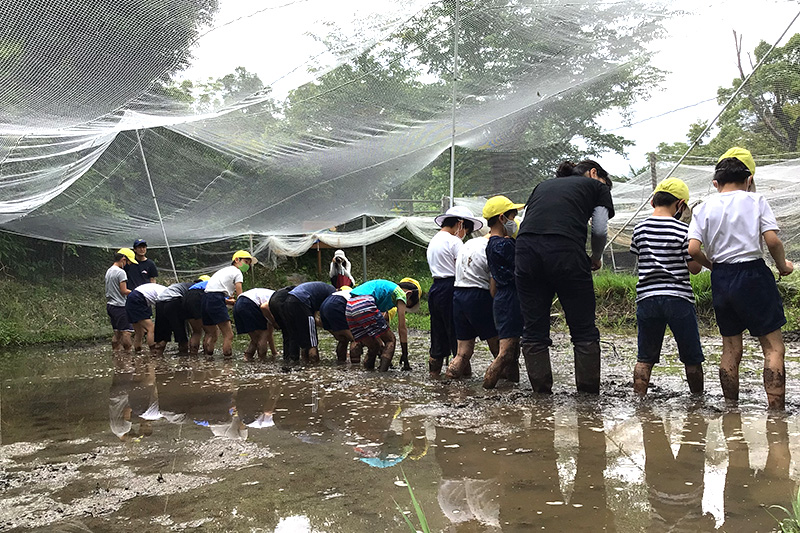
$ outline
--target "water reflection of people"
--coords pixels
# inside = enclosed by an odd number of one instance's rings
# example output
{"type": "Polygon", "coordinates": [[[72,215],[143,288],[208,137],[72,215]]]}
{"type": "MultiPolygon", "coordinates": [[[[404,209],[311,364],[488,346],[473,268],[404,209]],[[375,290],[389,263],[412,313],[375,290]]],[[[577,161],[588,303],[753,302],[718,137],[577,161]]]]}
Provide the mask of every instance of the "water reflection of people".
{"type": "Polygon", "coordinates": [[[114,358],[115,366],[109,397],[110,426],[112,431],[119,439],[124,441],[152,434],[152,421],[161,417],[159,410],[158,396],[155,384],[155,367],[147,356],[135,356],[128,354],[115,354],[114,358]],[[138,423],[138,427],[133,426],[138,423]]]}
{"type": "Polygon", "coordinates": [[[709,513],[703,514],[702,505],[704,486],[705,446],[708,423],[705,417],[696,409],[690,409],[683,427],[679,451],[675,457],[661,416],[655,415],[649,407],[641,406],[639,414],[644,440],[645,462],[645,478],[648,486],[651,515],[649,530],[656,531],[709,531],[714,529],[715,524],[713,516],[709,513]]]}
{"type": "Polygon", "coordinates": [[[775,520],[767,511],[770,505],[781,505],[790,509],[796,484],[789,478],[791,459],[787,422],[785,415],[777,414],[767,416],[765,433],[768,443],[768,454],[764,469],[760,471],[752,470],[749,461],[749,449],[742,430],[741,414],[737,412],[729,412],[724,415],[722,424],[728,451],[728,464],[724,494],[725,520],[723,529],[727,531],[774,531],[777,525],[775,520]]]}

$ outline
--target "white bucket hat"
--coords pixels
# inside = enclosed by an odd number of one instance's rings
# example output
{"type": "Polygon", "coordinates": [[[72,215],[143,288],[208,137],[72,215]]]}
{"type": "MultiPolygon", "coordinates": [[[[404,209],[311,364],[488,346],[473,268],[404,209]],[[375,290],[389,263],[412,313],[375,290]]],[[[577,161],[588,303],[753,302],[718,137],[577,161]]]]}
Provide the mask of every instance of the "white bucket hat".
{"type": "Polygon", "coordinates": [[[473,221],[474,226],[473,231],[478,231],[485,225],[483,219],[475,217],[470,209],[464,206],[453,206],[447,210],[444,214],[438,215],[434,220],[437,225],[441,227],[444,220],[451,217],[473,221]]]}

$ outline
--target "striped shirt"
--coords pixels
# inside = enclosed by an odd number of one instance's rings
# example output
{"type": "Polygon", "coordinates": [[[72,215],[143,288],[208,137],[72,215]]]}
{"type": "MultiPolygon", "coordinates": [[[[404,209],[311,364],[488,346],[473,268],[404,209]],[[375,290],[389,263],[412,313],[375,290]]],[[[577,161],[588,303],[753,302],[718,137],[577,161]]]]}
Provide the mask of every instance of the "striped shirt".
{"type": "Polygon", "coordinates": [[[637,302],[650,296],[673,296],[682,298],[694,303],[694,297],[690,281],[690,274],[686,263],[692,259],[688,252],[688,224],[669,217],[651,216],[635,226],[629,251],[638,257],[639,276],[637,286],[637,302]]]}

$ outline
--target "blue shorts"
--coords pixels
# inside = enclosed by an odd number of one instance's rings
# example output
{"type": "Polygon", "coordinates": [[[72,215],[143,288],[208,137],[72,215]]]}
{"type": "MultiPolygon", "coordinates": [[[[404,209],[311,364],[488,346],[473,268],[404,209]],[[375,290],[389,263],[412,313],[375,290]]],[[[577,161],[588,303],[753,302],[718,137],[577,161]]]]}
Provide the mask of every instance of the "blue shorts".
{"type": "Polygon", "coordinates": [[[133,331],[133,328],[128,317],[125,306],[115,306],[107,303],[107,313],[110,319],[113,331],[133,331]]]}
{"type": "Polygon", "coordinates": [[[666,327],[668,324],[678,346],[679,358],[686,365],[700,365],[704,360],[700,340],[695,307],[693,303],[683,298],[672,296],[652,296],[640,300],[637,304],[638,354],[637,361],[643,363],[654,364],[659,362],[666,327]]]}
{"type": "Polygon", "coordinates": [[[320,315],[323,328],[328,331],[333,332],[348,330],[349,328],[345,312],[347,305],[347,298],[337,295],[332,295],[324,300],[320,307],[320,315]]]}
{"type": "Polygon", "coordinates": [[[499,288],[496,293],[493,302],[493,316],[499,339],[504,339],[519,338],[523,335],[524,323],[516,290],[514,286],[510,286],[503,288],[499,288]]]}
{"type": "Polygon", "coordinates": [[[489,291],[485,289],[455,287],[453,301],[453,314],[456,336],[457,340],[472,340],[478,337],[483,340],[498,336],[494,323],[492,308],[493,300],[489,291]]]}
{"type": "Polygon", "coordinates": [[[738,336],[747,328],[752,336],[762,336],[779,329],[786,323],[782,302],[773,273],[761,259],[753,261],[741,263],[714,263],[711,278],[713,305],[719,330],[722,336],[738,336]]]}
{"type": "Polygon", "coordinates": [[[139,292],[134,290],[127,296],[125,308],[128,318],[132,324],[148,319],[152,318],[152,311],[149,304],[144,296],[139,292]]]}
{"type": "Polygon", "coordinates": [[[237,334],[243,334],[261,330],[267,330],[269,326],[267,321],[261,310],[257,304],[249,298],[240,296],[236,301],[233,310],[233,315],[237,334]]]}
{"type": "Polygon", "coordinates": [[[230,321],[230,317],[227,306],[225,293],[220,292],[205,292],[201,302],[202,316],[202,321],[204,326],[211,326],[230,321]]]}

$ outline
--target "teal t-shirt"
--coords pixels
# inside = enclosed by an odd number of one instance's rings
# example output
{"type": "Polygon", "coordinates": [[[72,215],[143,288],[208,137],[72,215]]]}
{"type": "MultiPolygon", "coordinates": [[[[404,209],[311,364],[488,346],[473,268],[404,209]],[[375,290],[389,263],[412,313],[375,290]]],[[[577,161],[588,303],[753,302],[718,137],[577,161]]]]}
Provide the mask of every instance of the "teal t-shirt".
{"type": "Polygon", "coordinates": [[[400,300],[407,304],[405,292],[397,284],[387,280],[378,279],[369,281],[354,288],[350,293],[355,296],[362,296],[367,295],[371,296],[375,299],[377,308],[383,313],[396,306],[396,301],[400,300]]]}

